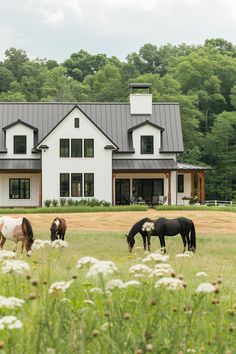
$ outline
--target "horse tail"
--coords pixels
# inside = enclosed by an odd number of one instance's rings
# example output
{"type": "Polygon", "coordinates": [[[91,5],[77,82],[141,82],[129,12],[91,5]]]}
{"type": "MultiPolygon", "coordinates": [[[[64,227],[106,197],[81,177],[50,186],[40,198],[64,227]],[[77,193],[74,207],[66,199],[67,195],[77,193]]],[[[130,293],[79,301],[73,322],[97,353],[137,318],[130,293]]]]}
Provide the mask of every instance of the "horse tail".
{"type": "Polygon", "coordinates": [[[33,243],[33,231],[32,226],[28,219],[24,217],[23,216],[22,223],[22,227],[23,233],[27,240],[31,242],[29,243],[33,243]]]}
{"type": "Polygon", "coordinates": [[[195,251],[196,249],[196,237],[195,226],[192,220],[190,220],[191,222],[190,238],[191,246],[192,250],[195,251]]]}

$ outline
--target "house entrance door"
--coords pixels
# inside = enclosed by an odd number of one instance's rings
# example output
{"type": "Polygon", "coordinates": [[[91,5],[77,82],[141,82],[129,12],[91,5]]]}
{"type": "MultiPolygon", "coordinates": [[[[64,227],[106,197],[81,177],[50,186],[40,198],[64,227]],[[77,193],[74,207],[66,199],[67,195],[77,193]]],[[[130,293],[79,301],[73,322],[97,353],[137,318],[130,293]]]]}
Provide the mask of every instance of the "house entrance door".
{"type": "Polygon", "coordinates": [[[130,204],[130,180],[128,179],[116,179],[115,186],[115,204],[118,205],[130,204]]]}

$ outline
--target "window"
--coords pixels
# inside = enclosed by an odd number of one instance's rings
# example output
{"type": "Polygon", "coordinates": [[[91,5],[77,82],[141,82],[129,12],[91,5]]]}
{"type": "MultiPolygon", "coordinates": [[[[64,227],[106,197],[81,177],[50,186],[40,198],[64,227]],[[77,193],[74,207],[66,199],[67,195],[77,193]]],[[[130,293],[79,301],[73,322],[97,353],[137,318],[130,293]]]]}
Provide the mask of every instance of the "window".
{"type": "Polygon", "coordinates": [[[82,174],[80,173],[78,174],[71,174],[71,196],[74,197],[81,197],[82,195],[82,174]]]}
{"type": "Polygon", "coordinates": [[[84,157],[94,157],[94,139],[84,139],[84,157]]]}
{"type": "Polygon", "coordinates": [[[82,139],[71,139],[71,157],[82,157],[82,139]]]}
{"type": "Polygon", "coordinates": [[[30,179],[21,179],[11,178],[13,179],[9,179],[9,198],[12,199],[30,199],[30,179]]]}
{"type": "Polygon", "coordinates": [[[93,197],[94,195],[94,174],[92,173],[85,173],[84,176],[84,196],[87,197],[93,197]]]}
{"type": "Polygon", "coordinates": [[[180,175],[178,175],[178,193],[183,193],[184,191],[184,175],[182,174],[180,175]]]}
{"type": "Polygon", "coordinates": [[[69,192],[70,194],[69,187],[69,174],[67,173],[61,173],[60,176],[60,197],[69,197],[69,192]]]}
{"type": "Polygon", "coordinates": [[[69,143],[69,139],[60,139],[60,157],[69,157],[70,153],[69,143]]]}
{"type": "Polygon", "coordinates": [[[141,154],[153,154],[153,136],[141,136],[141,154]]]}
{"type": "Polygon", "coordinates": [[[75,118],[74,121],[74,126],[75,128],[79,128],[79,118],[75,118]]]}
{"type": "Polygon", "coordinates": [[[27,142],[27,140],[25,135],[17,135],[19,136],[14,136],[14,154],[26,154],[27,146],[26,140],[27,142]]]}

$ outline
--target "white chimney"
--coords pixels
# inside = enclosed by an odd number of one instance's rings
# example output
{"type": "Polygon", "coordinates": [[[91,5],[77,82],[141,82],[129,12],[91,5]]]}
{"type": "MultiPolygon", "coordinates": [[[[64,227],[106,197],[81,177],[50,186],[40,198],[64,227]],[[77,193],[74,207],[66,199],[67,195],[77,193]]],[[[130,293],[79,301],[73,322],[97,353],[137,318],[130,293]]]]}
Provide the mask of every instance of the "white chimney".
{"type": "Polygon", "coordinates": [[[152,94],[149,93],[149,90],[151,86],[151,83],[131,83],[130,86],[131,91],[130,96],[130,114],[136,115],[140,114],[141,115],[151,115],[152,113],[152,94]],[[140,93],[136,92],[139,90],[146,91],[147,93],[140,93]],[[135,89],[136,93],[132,93],[135,89]]]}

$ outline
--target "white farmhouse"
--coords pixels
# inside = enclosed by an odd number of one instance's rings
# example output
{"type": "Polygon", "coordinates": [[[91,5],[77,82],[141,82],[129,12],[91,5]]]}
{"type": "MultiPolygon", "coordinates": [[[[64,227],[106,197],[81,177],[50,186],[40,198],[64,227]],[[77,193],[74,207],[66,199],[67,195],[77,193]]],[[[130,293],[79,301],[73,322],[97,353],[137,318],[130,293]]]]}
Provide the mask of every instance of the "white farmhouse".
{"type": "Polygon", "coordinates": [[[179,103],[152,103],[152,96],[149,92],[150,84],[137,84],[131,84],[130,103],[0,103],[0,207],[34,207],[41,206],[46,199],[59,199],[63,198],[78,200],[82,198],[95,198],[117,204],[129,204],[133,202],[152,204],[162,203],[176,205],[183,204],[183,197],[190,197],[194,195],[194,179],[197,179],[197,194],[199,202],[204,202],[204,167],[189,165],[177,163],[177,155],[183,152],[183,144],[179,103]],[[149,90],[145,94],[133,93],[135,89],[149,90]]]}

